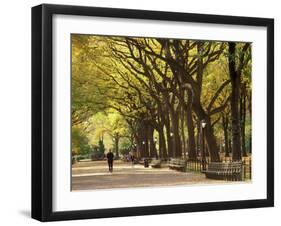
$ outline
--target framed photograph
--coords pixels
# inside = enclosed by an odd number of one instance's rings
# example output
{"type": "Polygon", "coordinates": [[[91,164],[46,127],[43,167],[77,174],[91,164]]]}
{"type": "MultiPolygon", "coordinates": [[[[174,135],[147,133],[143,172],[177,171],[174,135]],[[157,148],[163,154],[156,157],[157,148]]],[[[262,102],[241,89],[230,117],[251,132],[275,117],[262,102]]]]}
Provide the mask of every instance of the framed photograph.
{"type": "Polygon", "coordinates": [[[47,221],[112,217],[264,207],[274,206],[274,19],[152,11],[43,4],[32,8],[32,217],[41,221],[47,221]]]}

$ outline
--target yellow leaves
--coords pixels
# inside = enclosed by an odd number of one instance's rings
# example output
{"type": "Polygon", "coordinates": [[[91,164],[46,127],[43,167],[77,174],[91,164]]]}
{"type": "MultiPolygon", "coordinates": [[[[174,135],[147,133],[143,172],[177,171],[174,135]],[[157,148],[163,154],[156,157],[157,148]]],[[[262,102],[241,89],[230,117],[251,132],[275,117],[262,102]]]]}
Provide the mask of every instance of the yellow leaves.
{"type": "MultiPolygon", "coordinates": [[[[189,85],[196,90],[201,88],[202,92],[198,91],[201,101],[202,107],[206,110],[223,83],[229,79],[227,48],[223,48],[226,43],[197,40],[183,40],[130,37],[117,37],[86,35],[72,35],[72,106],[74,110],[89,109],[93,116],[91,120],[85,119],[93,124],[93,140],[105,133],[109,133],[103,128],[108,128],[112,131],[123,133],[127,125],[124,121],[124,117],[141,117],[151,118],[149,110],[159,104],[166,104],[165,99],[175,97],[174,104],[178,105],[180,101],[187,102],[187,95],[180,98],[174,94],[181,91],[182,85],[189,85]],[[100,117],[109,124],[105,125],[98,124],[100,117]],[[98,116],[96,112],[103,112],[103,116],[98,116]],[[203,69],[202,85],[200,76],[203,69]]],[[[219,94],[213,103],[214,108],[221,106],[231,93],[230,86],[228,83],[219,94]]],[[[251,85],[251,60],[244,69],[242,79],[251,85]]],[[[212,119],[218,119],[216,114],[212,119]]]]}

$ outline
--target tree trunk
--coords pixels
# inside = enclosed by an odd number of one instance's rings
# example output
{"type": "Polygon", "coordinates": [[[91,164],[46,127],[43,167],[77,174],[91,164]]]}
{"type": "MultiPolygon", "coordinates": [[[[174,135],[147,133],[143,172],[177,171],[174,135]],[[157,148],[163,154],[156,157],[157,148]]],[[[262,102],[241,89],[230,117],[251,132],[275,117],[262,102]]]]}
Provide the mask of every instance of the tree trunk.
{"type": "Polygon", "coordinates": [[[164,119],[166,131],[167,144],[168,148],[168,155],[169,157],[173,157],[174,156],[173,145],[173,140],[171,136],[170,120],[169,114],[168,114],[163,117],[166,119],[164,119]]]}
{"type": "Polygon", "coordinates": [[[243,83],[241,91],[240,102],[240,109],[241,127],[241,144],[243,158],[247,156],[246,148],[245,131],[246,112],[246,83],[243,83]]]}
{"type": "Polygon", "coordinates": [[[164,122],[165,120],[165,116],[163,115],[162,106],[159,105],[161,104],[158,104],[157,109],[158,109],[157,114],[158,125],[157,129],[159,136],[159,155],[160,159],[165,158],[167,158],[167,150],[165,138],[164,131],[164,126],[165,126],[164,122]]]}
{"type": "Polygon", "coordinates": [[[182,157],[181,146],[181,141],[179,133],[179,111],[173,111],[175,112],[171,112],[171,116],[172,128],[173,133],[172,137],[173,141],[174,157],[178,157],[180,158],[182,157]]]}
{"type": "Polygon", "coordinates": [[[148,125],[148,131],[147,129],[148,133],[149,149],[149,156],[152,157],[158,158],[156,150],[155,143],[153,135],[154,130],[152,126],[150,125],[148,125]]]}
{"type": "Polygon", "coordinates": [[[202,106],[201,101],[201,91],[202,87],[203,71],[203,60],[202,56],[203,48],[203,43],[198,41],[197,45],[197,49],[199,57],[198,56],[197,65],[197,85],[193,85],[192,90],[193,94],[192,103],[192,108],[194,111],[197,117],[200,121],[205,120],[207,124],[204,130],[205,132],[205,136],[209,151],[211,156],[211,161],[214,162],[220,162],[219,151],[213,129],[211,125],[211,122],[210,117],[205,111],[202,106]]]}
{"type": "Polygon", "coordinates": [[[249,144],[249,153],[252,153],[252,97],[251,92],[249,92],[248,105],[249,112],[250,128],[249,144]]]}
{"type": "Polygon", "coordinates": [[[139,159],[140,158],[144,157],[144,152],[142,150],[142,145],[141,141],[137,140],[139,141],[136,141],[136,147],[138,155],[139,159]]]}
{"type": "MultiPolygon", "coordinates": [[[[230,137],[228,140],[229,146],[228,144],[229,152],[230,153],[232,153],[232,140],[230,137]]],[[[231,133],[231,131],[228,132],[231,133]]]]}
{"type": "Polygon", "coordinates": [[[224,136],[224,145],[225,157],[229,157],[229,144],[228,139],[229,141],[228,134],[228,126],[229,120],[227,115],[225,116],[224,114],[222,117],[222,121],[224,136]]]}
{"type": "Polygon", "coordinates": [[[161,125],[159,129],[159,150],[160,158],[162,158],[166,159],[167,157],[167,151],[165,139],[163,125],[161,125]]]}
{"type": "Polygon", "coordinates": [[[206,123],[205,132],[205,138],[208,146],[208,150],[210,154],[211,160],[213,162],[220,162],[220,159],[218,151],[219,150],[217,145],[216,138],[214,135],[213,127],[211,126],[211,122],[210,117],[206,117],[205,119],[206,123]]]}
{"type": "Polygon", "coordinates": [[[145,157],[149,157],[149,148],[148,133],[148,126],[149,125],[145,124],[144,137],[144,143],[143,141],[144,147],[144,155],[145,157]]]}
{"type": "Polygon", "coordinates": [[[119,156],[119,140],[120,138],[118,134],[114,137],[115,139],[115,149],[116,157],[118,160],[119,156]]]}
{"type": "Polygon", "coordinates": [[[231,93],[231,112],[232,134],[232,160],[235,161],[240,161],[241,159],[241,134],[240,121],[239,108],[240,86],[240,75],[236,70],[235,55],[236,57],[236,44],[233,42],[229,42],[229,54],[228,58],[229,64],[229,73],[231,81],[232,92],[231,93]]]}
{"type": "Polygon", "coordinates": [[[183,107],[182,106],[181,113],[181,128],[182,144],[184,145],[182,145],[184,157],[185,160],[187,156],[186,155],[186,150],[187,152],[186,147],[186,141],[184,128],[185,112],[183,107]]]}
{"type": "Polygon", "coordinates": [[[200,102],[198,99],[198,97],[194,96],[193,107],[194,112],[196,113],[197,117],[200,121],[205,120],[206,124],[205,131],[205,136],[207,144],[209,149],[211,160],[213,162],[220,162],[220,159],[218,150],[219,150],[216,140],[211,122],[210,116],[207,115],[202,107],[200,102]]]}
{"type": "Polygon", "coordinates": [[[141,157],[149,157],[148,143],[147,128],[147,124],[143,121],[139,123],[141,124],[140,125],[138,129],[138,140],[139,142],[138,147],[141,157]]]}
{"type": "Polygon", "coordinates": [[[196,158],[198,157],[198,153],[200,153],[200,132],[201,124],[199,120],[197,118],[196,123],[196,129],[197,133],[196,138],[196,158]]]}
{"type": "Polygon", "coordinates": [[[188,137],[188,155],[189,159],[194,160],[197,158],[196,153],[195,141],[194,128],[194,124],[192,114],[192,93],[189,89],[188,91],[188,105],[186,111],[187,112],[186,117],[187,121],[188,137]]]}

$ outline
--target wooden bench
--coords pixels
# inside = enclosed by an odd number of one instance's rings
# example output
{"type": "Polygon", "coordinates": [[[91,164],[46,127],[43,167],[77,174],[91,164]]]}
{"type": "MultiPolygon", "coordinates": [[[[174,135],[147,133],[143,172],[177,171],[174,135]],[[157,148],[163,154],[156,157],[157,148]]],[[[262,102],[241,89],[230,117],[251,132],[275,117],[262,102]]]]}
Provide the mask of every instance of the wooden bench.
{"type": "Polygon", "coordinates": [[[171,159],[169,162],[169,168],[172,169],[178,170],[180,171],[184,171],[186,170],[186,166],[187,162],[185,159],[171,159]]]}
{"type": "Polygon", "coordinates": [[[153,159],[155,160],[152,160],[150,164],[152,166],[150,167],[157,168],[161,168],[161,160],[153,159]]]}
{"type": "Polygon", "coordinates": [[[206,176],[206,178],[222,180],[238,181],[242,180],[242,162],[210,162],[206,171],[204,172],[206,176]]]}

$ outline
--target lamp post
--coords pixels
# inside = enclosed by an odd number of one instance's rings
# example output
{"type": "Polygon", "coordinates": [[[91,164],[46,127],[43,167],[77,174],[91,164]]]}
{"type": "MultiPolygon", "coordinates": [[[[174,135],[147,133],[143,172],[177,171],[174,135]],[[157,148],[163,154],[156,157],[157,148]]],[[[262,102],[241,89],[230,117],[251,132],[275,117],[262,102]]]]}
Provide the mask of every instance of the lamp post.
{"type": "Polygon", "coordinates": [[[202,168],[204,172],[206,169],[206,161],[205,146],[205,128],[206,124],[205,120],[203,120],[201,121],[202,133],[202,168]]]}

